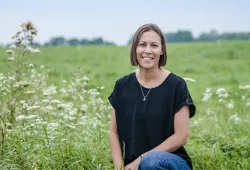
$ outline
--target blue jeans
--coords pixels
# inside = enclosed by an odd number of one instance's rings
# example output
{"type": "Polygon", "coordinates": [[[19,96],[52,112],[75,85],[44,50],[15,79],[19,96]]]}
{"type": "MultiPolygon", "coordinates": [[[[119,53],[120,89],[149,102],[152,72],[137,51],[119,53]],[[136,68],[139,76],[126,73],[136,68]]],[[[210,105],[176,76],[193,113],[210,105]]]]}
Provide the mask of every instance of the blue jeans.
{"type": "Polygon", "coordinates": [[[150,152],[143,157],[138,167],[138,170],[190,170],[190,168],[186,161],[177,155],[167,152],[157,151],[153,151],[155,152],[150,152]]]}

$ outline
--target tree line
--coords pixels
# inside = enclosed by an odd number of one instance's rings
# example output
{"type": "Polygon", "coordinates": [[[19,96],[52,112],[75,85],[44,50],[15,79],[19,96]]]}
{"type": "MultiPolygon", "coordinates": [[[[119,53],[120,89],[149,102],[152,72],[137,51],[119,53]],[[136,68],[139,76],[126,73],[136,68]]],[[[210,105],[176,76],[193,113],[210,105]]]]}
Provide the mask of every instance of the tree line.
{"type": "MultiPolygon", "coordinates": [[[[167,42],[188,42],[201,41],[199,42],[206,41],[217,41],[221,40],[222,41],[243,40],[250,40],[250,32],[231,32],[219,33],[215,30],[212,30],[208,32],[204,32],[200,34],[197,38],[194,37],[191,31],[185,30],[179,30],[175,32],[164,33],[164,38],[165,38],[167,42]]],[[[33,42],[32,46],[66,46],[87,45],[117,45],[113,42],[103,40],[103,38],[99,37],[91,39],[92,40],[84,38],[80,39],[75,38],[67,39],[62,36],[57,36],[59,37],[53,37],[48,41],[43,44],[37,42],[33,42]]],[[[131,44],[133,36],[131,36],[127,44],[131,44]]],[[[7,46],[10,44],[6,45],[7,46]]]]}
{"type": "MultiPolygon", "coordinates": [[[[67,45],[65,46],[70,45],[70,46],[81,45],[115,45],[115,43],[113,42],[102,40],[104,39],[100,37],[94,38],[90,40],[85,38],[81,39],[74,38],[70,39],[65,39],[64,37],[60,36],[59,37],[55,37],[51,38],[48,42],[44,43],[44,46],[54,46],[67,45]]],[[[38,45],[37,43],[36,45],[38,45]]]]}
{"type": "MultiPolygon", "coordinates": [[[[201,41],[199,42],[206,41],[224,41],[243,40],[250,40],[250,32],[231,32],[219,33],[215,30],[212,30],[206,33],[206,32],[201,33],[197,38],[194,37],[191,31],[185,30],[179,30],[175,32],[164,33],[164,37],[167,42],[188,42],[201,41]]],[[[128,42],[128,44],[131,44],[133,36],[131,36],[131,38],[128,42]]]]}

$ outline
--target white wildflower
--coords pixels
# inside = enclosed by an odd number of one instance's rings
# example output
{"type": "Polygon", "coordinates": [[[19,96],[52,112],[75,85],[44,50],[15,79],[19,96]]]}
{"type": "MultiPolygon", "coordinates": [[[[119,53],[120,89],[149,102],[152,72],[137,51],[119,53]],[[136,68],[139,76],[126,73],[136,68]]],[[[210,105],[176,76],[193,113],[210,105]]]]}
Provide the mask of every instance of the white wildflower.
{"type": "Polygon", "coordinates": [[[46,96],[48,95],[55,94],[57,93],[56,87],[57,88],[56,86],[52,85],[50,86],[46,89],[43,90],[43,95],[47,95],[46,96]]]}
{"type": "Polygon", "coordinates": [[[244,85],[246,86],[241,85],[240,84],[239,89],[250,89],[250,85],[244,85]]]}
{"type": "Polygon", "coordinates": [[[73,115],[77,114],[77,110],[78,109],[74,108],[69,111],[69,115],[73,115]]]}
{"type": "Polygon", "coordinates": [[[229,103],[225,106],[230,109],[234,108],[234,104],[233,103],[229,103]]]}
{"type": "Polygon", "coordinates": [[[68,81],[64,80],[61,82],[65,83],[68,81]]]}
{"type": "Polygon", "coordinates": [[[16,49],[16,45],[14,44],[13,44],[9,46],[9,49],[14,50],[16,49]]]}
{"type": "Polygon", "coordinates": [[[25,52],[31,53],[33,50],[33,48],[29,46],[28,46],[24,49],[24,53],[25,52]]]}
{"type": "Polygon", "coordinates": [[[23,93],[27,94],[32,94],[36,92],[34,91],[27,91],[23,93]]]}
{"type": "Polygon", "coordinates": [[[6,60],[10,61],[14,61],[15,58],[14,57],[10,57],[6,60]]]}
{"type": "Polygon", "coordinates": [[[211,109],[210,108],[206,108],[208,109],[204,109],[206,110],[206,114],[208,115],[212,114],[211,109]]]}
{"type": "Polygon", "coordinates": [[[82,116],[80,119],[78,124],[82,124],[83,125],[88,123],[88,117],[86,116],[82,116]]]}
{"type": "Polygon", "coordinates": [[[27,118],[25,119],[32,119],[38,117],[37,115],[30,115],[25,117],[27,118]]]}
{"type": "Polygon", "coordinates": [[[86,76],[84,76],[83,79],[84,81],[88,82],[89,80],[90,79],[86,76]]]}
{"type": "Polygon", "coordinates": [[[194,120],[193,124],[194,126],[198,126],[199,125],[199,121],[195,120],[194,120]]]}
{"type": "Polygon", "coordinates": [[[65,125],[68,127],[72,129],[76,129],[77,128],[73,125],[69,124],[70,125],[65,125]]]}
{"type": "Polygon", "coordinates": [[[26,81],[18,81],[20,82],[15,82],[17,83],[13,86],[19,87],[20,86],[24,86],[25,87],[29,85],[30,83],[26,81]]]}
{"type": "Polygon", "coordinates": [[[233,120],[237,125],[241,120],[241,118],[236,114],[230,116],[230,120],[233,120]]]}
{"type": "Polygon", "coordinates": [[[23,104],[27,102],[25,100],[21,100],[20,103],[23,104]]]}
{"type": "Polygon", "coordinates": [[[34,49],[30,52],[33,54],[40,54],[42,52],[38,49],[34,49]]]}
{"type": "Polygon", "coordinates": [[[41,65],[40,68],[43,69],[46,67],[43,65],[41,65]]]}
{"type": "Polygon", "coordinates": [[[247,98],[245,96],[241,96],[241,99],[244,100],[247,98]]]}
{"type": "Polygon", "coordinates": [[[106,87],[103,86],[101,86],[100,89],[102,90],[106,87]]]}
{"type": "Polygon", "coordinates": [[[26,32],[27,30],[28,32],[26,25],[26,23],[24,23],[20,26],[22,27],[22,31],[26,32]]]}
{"type": "Polygon", "coordinates": [[[81,101],[84,101],[84,97],[80,95],[79,97],[81,101]]]}
{"type": "Polygon", "coordinates": [[[205,93],[203,93],[203,97],[202,102],[207,102],[211,99],[212,93],[210,93],[211,89],[209,88],[208,87],[205,91],[205,93]]]}
{"type": "Polygon", "coordinates": [[[67,90],[64,88],[60,89],[59,92],[60,92],[64,95],[67,94],[67,90]]]}
{"type": "Polygon", "coordinates": [[[81,111],[85,111],[86,112],[88,108],[88,106],[84,104],[82,105],[81,106],[81,111]]]}
{"type": "Polygon", "coordinates": [[[30,107],[29,107],[25,110],[31,110],[36,109],[41,107],[39,106],[32,106],[30,107]]]}
{"type": "Polygon", "coordinates": [[[227,98],[229,96],[225,88],[219,88],[216,90],[216,95],[217,93],[218,97],[227,98]]]}
{"type": "Polygon", "coordinates": [[[26,119],[26,116],[24,115],[20,115],[16,117],[16,121],[21,121],[26,119]]]}
{"type": "MultiPolygon", "coordinates": [[[[21,45],[26,47],[27,46],[30,44],[30,41],[26,39],[25,39],[21,41],[21,45]]],[[[28,52],[28,51],[27,50],[27,52],[28,52]]]]}
{"type": "Polygon", "coordinates": [[[31,68],[34,68],[34,65],[33,64],[29,64],[30,69],[31,68]]]}
{"type": "Polygon", "coordinates": [[[60,125],[57,123],[50,123],[47,125],[51,128],[56,128],[60,125]]]}
{"type": "Polygon", "coordinates": [[[229,100],[231,101],[225,106],[230,109],[234,108],[234,101],[233,100],[229,100]]]}
{"type": "Polygon", "coordinates": [[[0,81],[4,80],[6,78],[1,72],[0,75],[0,81]]]}
{"type": "Polygon", "coordinates": [[[45,112],[49,112],[54,110],[55,109],[51,106],[46,106],[44,109],[45,112]]]}
{"type": "Polygon", "coordinates": [[[250,106],[250,102],[248,102],[247,101],[246,106],[250,106]]]}
{"type": "Polygon", "coordinates": [[[194,79],[190,78],[182,78],[186,81],[196,82],[194,79]]]}
{"type": "Polygon", "coordinates": [[[29,107],[27,103],[23,103],[23,104],[22,108],[25,109],[29,107]]]}
{"type": "Polygon", "coordinates": [[[207,93],[211,92],[211,88],[206,88],[205,93],[207,93]]]}
{"type": "Polygon", "coordinates": [[[220,104],[221,103],[225,103],[225,100],[221,99],[219,99],[220,104]]]}
{"type": "Polygon", "coordinates": [[[95,89],[90,89],[88,92],[89,94],[94,95],[99,95],[100,93],[95,89]]]}
{"type": "Polygon", "coordinates": [[[6,53],[13,56],[14,55],[14,51],[10,49],[9,49],[5,51],[7,52],[6,53]]]}
{"type": "Polygon", "coordinates": [[[70,110],[71,109],[71,105],[67,104],[64,104],[62,103],[57,105],[59,109],[60,108],[66,109],[70,110]]]}
{"type": "Polygon", "coordinates": [[[51,135],[49,136],[50,140],[54,140],[55,138],[56,137],[51,135]]]}
{"type": "Polygon", "coordinates": [[[22,29],[24,32],[32,30],[36,30],[33,23],[31,21],[27,21],[27,22],[22,23],[21,28],[22,26],[22,29]]]}
{"type": "Polygon", "coordinates": [[[69,120],[75,120],[76,118],[72,116],[68,115],[66,115],[62,114],[64,119],[69,120]]]}
{"type": "Polygon", "coordinates": [[[61,104],[61,101],[57,100],[53,100],[49,103],[54,104],[61,104]]]}
{"type": "Polygon", "coordinates": [[[44,99],[45,100],[41,100],[43,101],[41,102],[46,104],[50,102],[48,99],[44,99]]]}
{"type": "MultiPolygon", "coordinates": [[[[15,79],[14,75],[12,78],[11,76],[7,78],[9,78],[9,80],[13,80],[14,81],[15,79]]],[[[1,77],[0,79],[1,81],[1,77]]]]}

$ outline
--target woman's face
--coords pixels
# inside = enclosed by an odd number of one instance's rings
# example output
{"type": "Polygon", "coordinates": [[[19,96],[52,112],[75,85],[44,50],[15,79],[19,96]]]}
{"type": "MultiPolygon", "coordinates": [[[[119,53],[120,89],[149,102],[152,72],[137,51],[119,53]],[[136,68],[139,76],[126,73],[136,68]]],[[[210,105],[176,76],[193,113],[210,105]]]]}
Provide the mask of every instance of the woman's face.
{"type": "Polygon", "coordinates": [[[162,49],[161,40],[160,36],[154,31],[153,30],[149,30],[151,31],[144,32],[141,36],[139,40],[138,45],[136,49],[136,53],[137,59],[138,62],[140,67],[147,69],[155,68],[156,66],[158,69],[158,65],[160,57],[163,53],[162,49]]]}

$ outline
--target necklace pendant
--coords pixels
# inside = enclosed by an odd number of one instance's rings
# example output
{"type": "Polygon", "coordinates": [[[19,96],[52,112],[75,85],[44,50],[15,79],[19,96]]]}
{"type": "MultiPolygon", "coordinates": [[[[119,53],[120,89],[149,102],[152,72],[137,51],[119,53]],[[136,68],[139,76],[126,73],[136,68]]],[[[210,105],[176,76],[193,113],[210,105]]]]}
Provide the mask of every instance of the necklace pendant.
{"type": "Polygon", "coordinates": [[[144,97],[143,100],[144,101],[147,99],[144,97]]]}

